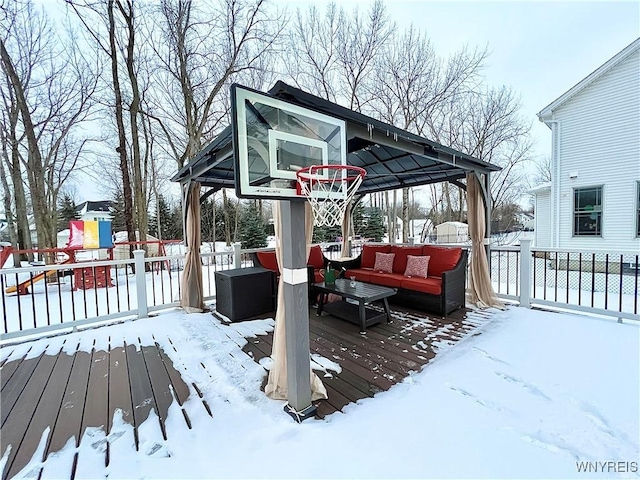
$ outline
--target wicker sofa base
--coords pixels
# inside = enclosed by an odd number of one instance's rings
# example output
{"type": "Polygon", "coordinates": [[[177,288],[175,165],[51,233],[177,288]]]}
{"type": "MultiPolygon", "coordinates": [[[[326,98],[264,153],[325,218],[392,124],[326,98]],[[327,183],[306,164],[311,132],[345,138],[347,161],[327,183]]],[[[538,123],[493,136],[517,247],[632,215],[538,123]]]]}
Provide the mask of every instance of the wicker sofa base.
{"type": "Polygon", "coordinates": [[[432,295],[427,293],[399,288],[397,294],[389,299],[390,303],[418,310],[445,316],[450,313],[465,306],[464,294],[461,299],[453,299],[449,298],[445,306],[445,300],[443,296],[439,295],[432,295]]]}

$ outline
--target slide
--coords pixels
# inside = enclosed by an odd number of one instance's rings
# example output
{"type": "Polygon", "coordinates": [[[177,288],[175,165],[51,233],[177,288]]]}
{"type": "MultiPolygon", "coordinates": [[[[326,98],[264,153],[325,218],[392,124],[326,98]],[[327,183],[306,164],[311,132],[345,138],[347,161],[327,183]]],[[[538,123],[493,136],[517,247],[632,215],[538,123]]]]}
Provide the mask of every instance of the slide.
{"type": "MultiPolygon", "coordinates": [[[[39,281],[45,278],[45,276],[55,276],[59,270],[52,270],[47,272],[43,272],[34,276],[28,280],[17,285],[13,285],[8,287],[4,292],[8,294],[15,293],[17,292],[20,295],[24,295],[29,293],[28,288],[31,284],[39,281]]],[[[65,261],[59,264],[73,263],[73,258],[70,258],[65,261]]]]}

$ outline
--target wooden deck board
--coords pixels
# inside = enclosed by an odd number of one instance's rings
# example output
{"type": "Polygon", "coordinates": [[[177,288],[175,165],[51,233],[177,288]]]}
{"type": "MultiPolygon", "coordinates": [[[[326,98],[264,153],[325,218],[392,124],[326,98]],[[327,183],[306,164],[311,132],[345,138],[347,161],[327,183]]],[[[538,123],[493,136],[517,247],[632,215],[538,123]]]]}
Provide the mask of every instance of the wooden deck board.
{"type": "Polygon", "coordinates": [[[117,409],[121,411],[123,421],[133,424],[133,410],[130,389],[130,384],[126,353],[124,347],[115,347],[110,350],[109,360],[110,364],[109,373],[109,405],[108,409],[109,415],[107,421],[107,434],[111,431],[114,413],[117,409]]]}
{"type": "Polygon", "coordinates": [[[134,432],[137,450],[139,447],[139,438],[138,427],[147,419],[152,408],[157,411],[153,396],[153,392],[146,368],[142,351],[136,348],[136,345],[127,345],[126,349],[128,370],[129,372],[134,418],[134,432]]]}
{"type": "Polygon", "coordinates": [[[52,371],[59,356],[49,355],[43,355],[18,398],[11,412],[11,416],[7,415],[6,423],[2,427],[2,447],[3,453],[8,445],[16,446],[10,451],[3,474],[3,479],[8,478],[9,469],[19,451],[20,446],[39,403],[52,371]]]}
{"type": "Polygon", "coordinates": [[[171,382],[169,377],[155,346],[142,346],[141,348],[145,362],[156,406],[156,414],[158,415],[163,436],[166,441],[167,437],[165,423],[167,418],[169,407],[172,403],[173,399],[169,386],[171,382]]]}
{"type": "Polygon", "coordinates": [[[75,438],[75,446],[79,445],[82,420],[84,409],[89,372],[91,365],[91,354],[81,351],[77,351],[74,356],[73,366],[66,387],[61,409],[55,422],[47,447],[45,455],[61,450],[70,438],[75,438]]]}
{"type": "Polygon", "coordinates": [[[0,413],[2,427],[3,426],[21,394],[45,353],[35,358],[26,359],[21,361],[19,365],[2,389],[0,397],[0,401],[2,407],[0,413]]]}
{"type": "Polygon", "coordinates": [[[5,386],[25,358],[26,354],[19,359],[17,359],[8,363],[5,362],[0,368],[0,391],[4,389],[5,386]]]}
{"type": "Polygon", "coordinates": [[[326,324],[316,323],[312,330],[323,338],[343,347],[351,351],[357,351],[359,350],[367,352],[366,357],[391,372],[398,373],[405,375],[416,368],[416,363],[396,354],[388,349],[383,349],[383,345],[371,340],[371,338],[360,338],[353,336],[349,336],[326,324]]]}
{"type": "Polygon", "coordinates": [[[164,351],[160,348],[157,342],[155,345],[169,377],[177,400],[181,406],[186,402],[190,395],[189,389],[187,385],[183,380],[179,373],[175,368],[173,364],[164,351]]]}
{"type": "Polygon", "coordinates": [[[59,354],[50,376],[54,381],[48,381],[22,441],[16,448],[16,453],[12,464],[7,463],[8,477],[12,477],[28,464],[36,450],[42,438],[43,433],[47,427],[53,428],[54,421],[60,409],[65,389],[73,364],[74,355],[59,354]]]}
{"type": "Polygon", "coordinates": [[[93,427],[107,429],[108,393],[109,355],[107,351],[94,349],[92,355],[83,417],[80,435],[80,439],[88,427],[93,427]]]}

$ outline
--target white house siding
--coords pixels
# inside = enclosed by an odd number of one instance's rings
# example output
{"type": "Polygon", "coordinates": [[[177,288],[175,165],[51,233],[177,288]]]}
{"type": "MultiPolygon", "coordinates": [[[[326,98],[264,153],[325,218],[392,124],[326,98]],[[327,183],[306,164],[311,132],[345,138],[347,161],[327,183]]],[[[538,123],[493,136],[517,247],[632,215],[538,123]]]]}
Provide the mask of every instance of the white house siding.
{"type": "Polygon", "coordinates": [[[640,240],[636,235],[636,186],[640,176],[640,50],[630,56],[559,107],[554,113],[554,119],[559,121],[560,157],[560,215],[559,220],[560,248],[576,248],[639,251],[640,240]],[[573,237],[573,190],[577,188],[603,185],[603,202],[602,237],[573,237]],[[577,178],[569,178],[571,173],[577,173],[577,178]]]}
{"type": "Polygon", "coordinates": [[[534,246],[543,248],[547,247],[551,247],[551,220],[552,216],[550,210],[551,203],[550,199],[551,193],[550,189],[537,192],[535,198],[535,209],[534,246]]]}

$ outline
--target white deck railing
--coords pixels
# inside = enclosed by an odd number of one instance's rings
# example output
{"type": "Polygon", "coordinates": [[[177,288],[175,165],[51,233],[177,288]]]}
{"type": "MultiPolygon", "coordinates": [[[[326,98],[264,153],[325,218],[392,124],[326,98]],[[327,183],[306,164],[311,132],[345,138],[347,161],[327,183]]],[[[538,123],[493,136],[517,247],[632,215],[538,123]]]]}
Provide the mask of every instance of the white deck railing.
{"type": "MultiPolygon", "coordinates": [[[[69,264],[0,269],[0,308],[4,317],[0,329],[0,343],[61,331],[72,330],[91,325],[144,317],[159,310],[178,307],[180,300],[184,255],[144,258],[144,251],[135,251],[135,259],[82,262],[69,264]],[[102,269],[102,276],[112,279],[109,286],[90,286],[84,289],[76,287],[85,283],[86,277],[100,278],[102,269]],[[37,275],[44,272],[60,272],[56,283],[45,280],[36,281],[37,275]],[[23,294],[6,293],[11,285],[23,284],[23,294]]],[[[521,240],[522,246],[492,248],[491,271],[494,288],[500,297],[518,303],[521,307],[541,306],[608,316],[620,320],[640,320],[638,291],[639,275],[638,254],[626,252],[583,251],[531,248],[529,240],[521,240]]],[[[201,254],[205,303],[215,300],[215,271],[254,266],[249,254],[261,249],[242,250],[237,243],[230,251],[201,254]]]]}

